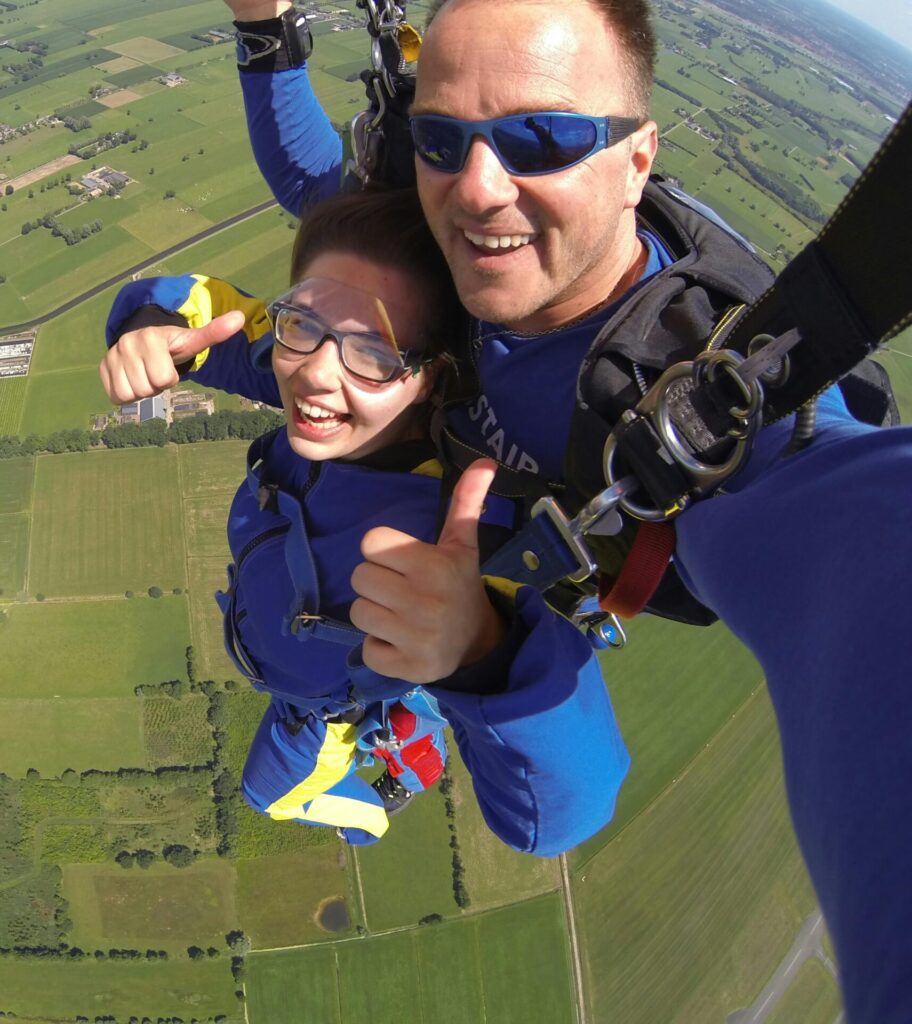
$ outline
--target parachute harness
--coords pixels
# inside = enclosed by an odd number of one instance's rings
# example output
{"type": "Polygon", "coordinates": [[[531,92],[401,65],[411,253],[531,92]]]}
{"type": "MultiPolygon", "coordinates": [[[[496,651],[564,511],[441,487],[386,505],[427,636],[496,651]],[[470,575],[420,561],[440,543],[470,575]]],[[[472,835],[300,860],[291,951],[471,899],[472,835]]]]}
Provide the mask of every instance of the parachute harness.
{"type": "Polygon", "coordinates": [[[365,11],[367,16],[366,28],[371,38],[371,69],[361,74],[367,88],[368,108],[355,116],[351,123],[350,136],[352,154],[344,169],[344,176],[353,176],[363,188],[376,176],[388,180],[389,173],[382,174],[384,121],[391,111],[400,117],[404,116],[414,91],[414,76],[407,72],[406,65],[416,60],[420,50],[421,38],[417,30],[405,20],[405,7],[390,0],[357,0],[357,7],[365,11]]]}

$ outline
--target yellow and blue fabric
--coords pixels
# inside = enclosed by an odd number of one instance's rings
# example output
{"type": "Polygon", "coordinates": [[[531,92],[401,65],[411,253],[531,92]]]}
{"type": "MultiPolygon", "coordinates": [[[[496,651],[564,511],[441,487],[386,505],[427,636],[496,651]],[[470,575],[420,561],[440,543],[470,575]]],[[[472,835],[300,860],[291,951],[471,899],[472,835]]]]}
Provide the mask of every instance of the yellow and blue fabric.
{"type": "Polygon", "coordinates": [[[378,760],[411,794],[420,792],[438,781],[447,756],[442,727],[446,721],[434,709],[434,701],[418,691],[392,703],[388,710],[381,703],[367,708],[365,718],[357,723],[322,719],[311,713],[297,720],[275,702],[267,709],[252,743],[242,774],[241,792],[248,805],[276,821],[295,821],[305,825],[334,827],[350,845],[369,845],[385,835],[389,824],[381,797],[356,771],[363,766],[378,760]],[[397,726],[403,719],[409,723],[406,735],[397,726]]]}

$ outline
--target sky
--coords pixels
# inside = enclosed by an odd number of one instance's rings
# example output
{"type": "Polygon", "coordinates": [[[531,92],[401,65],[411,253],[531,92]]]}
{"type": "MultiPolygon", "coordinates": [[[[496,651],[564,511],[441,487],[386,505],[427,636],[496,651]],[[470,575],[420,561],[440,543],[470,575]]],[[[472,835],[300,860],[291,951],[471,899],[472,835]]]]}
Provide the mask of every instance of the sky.
{"type": "Polygon", "coordinates": [[[908,48],[912,51],[912,0],[826,0],[831,4],[847,12],[908,48]]]}

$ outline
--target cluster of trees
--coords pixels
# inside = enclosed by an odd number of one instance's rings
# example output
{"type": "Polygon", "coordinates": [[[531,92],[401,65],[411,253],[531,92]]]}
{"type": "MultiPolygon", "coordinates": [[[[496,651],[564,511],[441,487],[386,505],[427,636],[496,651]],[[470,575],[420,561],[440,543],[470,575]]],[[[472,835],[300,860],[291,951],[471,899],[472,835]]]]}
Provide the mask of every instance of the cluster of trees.
{"type": "MultiPolygon", "coordinates": [[[[74,117],[70,115],[63,115],[60,119],[65,127],[74,132],[80,132],[91,128],[91,121],[88,117],[82,116],[74,117]]],[[[70,146],[70,150],[72,151],[74,147],[70,146]]]]}
{"type": "MultiPolygon", "coordinates": [[[[148,869],[157,858],[156,852],[143,848],[134,851],[122,850],[118,852],[114,859],[117,864],[123,868],[131,868],[134,864],[143,869],[148,869]]],[[[168,863],[177,868],[186,867],[194,863],[197,853],[189,847],[182,844],[169,844],[162,849],[162,858],[168,863]]]]}
{"type": "Polygon", "coordinates": [[[438,786],[439,791],[444,795],[445,812],[448,820],[448,828],[451,834],[449,842],[452,852],[452,883],[454,899],[457,905],[463,909],[467,908],[471,902],[464,880],[464,866],[461,860],[459,845],[455,822],[455,804],[452,798],[452,780],[445,767],[438,786]]]}
{"type": "Polygon", "coordinates": [[[91,159],[103,152],[124,144],[135,141],[137,137],[134,133],[128,130],[107,132],[79,145],[73,144],[68,148],[68,152],[84,160],[91,159]]]}
{"type": "Polygon", "coordinates": [[[79,228],[70,228],[60,224],[53,215],[49,214],[33,221],[23,223],[21,227],[21,235],[27,235],[32,231],[44,227],[51,231],[53,236],[62,238],[68,246],[76,244],[103,230],[103,222],[97,219],[79,228]]]}
{"type": "MultiPolygon", "coordinates": [[[[234,852],[239,831],[237,815],[238,785],[233,773],[228,766],[225,751],[229,718],[227,699],[224,693],[216,692],[211,695],[207,717],[213,733],[213,765],[214,777],[212,789],[219,837],[217,852],[219,856],[228,856],[234,852]]],[[[229,948],[232,941],[229,937],[229,948]]]]}
{"type": "MultiPolygon", "coordinates": [[[[242,687],[236,680],[230,679],[221,684],[213,680],[207,680],[199,681],[194,679],[188,683],[180,680],[173,680],[156,683],[147,683],[134,686],[134,694],[139,697],[148,697],[167,696],[178,700],[187,694],[201,693],[210,698],[225,691],[235,692],[242,687]]],[[[221,712],[215,712],[216,716],[221,717],[221,712]]],[[[221,724],[226,724],[227,717],[221,724]]]]}

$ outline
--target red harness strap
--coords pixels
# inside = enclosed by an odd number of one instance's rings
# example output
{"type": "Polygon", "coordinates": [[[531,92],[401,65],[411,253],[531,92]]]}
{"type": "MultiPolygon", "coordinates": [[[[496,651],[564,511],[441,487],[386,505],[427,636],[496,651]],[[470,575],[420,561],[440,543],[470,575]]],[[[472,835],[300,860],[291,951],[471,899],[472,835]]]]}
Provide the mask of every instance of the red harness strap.
{"type": "Polygon", "coordinates": [[[641,612],[655,591],[665,572],[674,550],[676,537],[673,525],[669,522],[642,522],[637,531],[630,550],[616,579],[601,575],[599,585],[599,605],[602,610],[626,619],[632,618],[641,612]]]}

